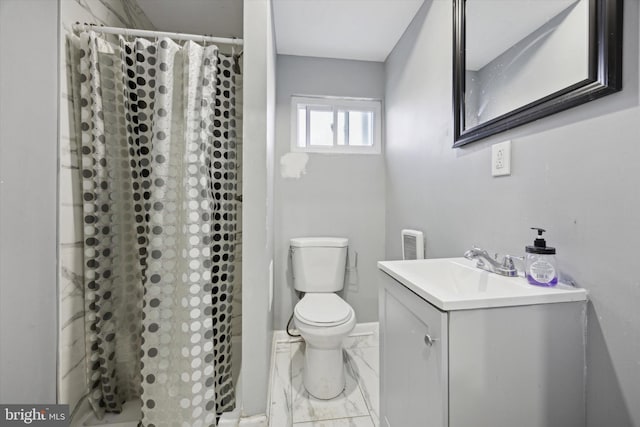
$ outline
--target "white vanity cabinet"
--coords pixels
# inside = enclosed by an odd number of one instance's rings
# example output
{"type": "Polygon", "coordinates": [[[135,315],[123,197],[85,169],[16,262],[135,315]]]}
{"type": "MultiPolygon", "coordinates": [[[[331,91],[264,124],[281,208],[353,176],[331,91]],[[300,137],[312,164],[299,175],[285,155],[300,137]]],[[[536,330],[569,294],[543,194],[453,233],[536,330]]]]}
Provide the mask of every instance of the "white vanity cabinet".
{"type": "MultiPolygon", "coordinates": [[[[401,264],[409,261],[379,262],[381,280],[379,304],[380,313],[380,426],[388,427],[585,427],[585,346],[586,292],[568,289],[564,299],[548,303],[522,304],[523,300],[510,299],[500,295],[487,299],[487,293],[496,289],[487,272],[478,273],[479,282],[463,285],[464,293],[473,288],[486,298],[474,305],[467,294],[465,305],[454,301],[445,294],[429,289],[429,281],[421,282],[420,276],[403,270],[401,264]]],[[[464,271],[464,280],[476,280],[464,271]]],[[[539,292],[565,292],[561,288],[539,292]]],[[[457,272],[447,275],[451,279],[457,272]]]]}
{"type": "Polygon", "coordinates": [[[423,426],[443,427],[448,426],[448,374],[447,315],[423,300],[390,278],[383,288],[380,300],[380,343],[381,355],[380,364],[382,426],[423,426]]]}

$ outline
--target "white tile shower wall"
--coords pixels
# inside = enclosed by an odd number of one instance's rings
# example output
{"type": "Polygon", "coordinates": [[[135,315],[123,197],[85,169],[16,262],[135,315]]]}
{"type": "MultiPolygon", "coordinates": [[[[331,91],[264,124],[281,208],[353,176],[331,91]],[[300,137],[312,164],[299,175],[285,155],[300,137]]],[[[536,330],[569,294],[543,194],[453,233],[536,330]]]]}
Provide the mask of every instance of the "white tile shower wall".
{"type": "Polygon", "coordinates": [[[59,49],[60,59],[59,152],[59,185],[58,220],[59,236],[58,240],[59,252],[59,336],[58,399],[60,403],[68,403],[73,419],[86,392],[85,381],[84,321],[83,272],[83,250],[82,206],[79,182],[78,150],[73,115],[74,108],[68,82],[71,68],[67,61],[66,36],[72,33],[72,26],[75,22],[102,24],[108,26],[149,29],[154,27],[134,0],[60,0],[60,32],[59,49]]]}

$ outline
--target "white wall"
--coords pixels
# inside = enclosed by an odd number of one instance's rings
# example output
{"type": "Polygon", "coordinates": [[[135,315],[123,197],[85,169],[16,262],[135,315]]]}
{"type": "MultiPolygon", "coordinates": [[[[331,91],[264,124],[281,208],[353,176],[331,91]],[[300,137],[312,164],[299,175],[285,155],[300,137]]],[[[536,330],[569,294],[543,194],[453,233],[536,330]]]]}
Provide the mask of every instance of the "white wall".
{"type": "MultiPolygon", "coordinates": [[[[640,286],[637,269],[637,246],[640,239],[640,169],[639,44],[639,13],[637,0],[624,0],[624,87],[623,91],[458,149],[452,149],[451,50],[452,19],[452,3],[448,0],[428,0],[388,59],[386,89],[387,139],[386,151],[387,173],[387,236],[394,236],[405,226],[424,228],[427,238],[427,252],[430,257],[461,256],[473,243],[501,253],[522,254],[533,238],[529,226],[548,228],[547,243],[557,248],[560,267],[580,286],[589,289],[587,418],[589,427],[613,426],[622,427],[640,426],[640,309],[640,286]],[[512,139],[512,176],[493,179],[490,175],[490,144],[512,139]]],[[[389,237],[386,246],[386,258],[399,258],[401,242],[389,237]]]]}
{"type": "Polygon", "coordinates": [[[243,288],[243,359],[242,368],[243,414],[248,415],[264,414],[266,410],[268,377],[270,362],[272,330],[272,305],[270,299],[270,288],[273,284],[273,167],[275,99],[275,50],[272,23],[271,0],[244,0],[244,80],[243,205],[243,261],[242,266],[243,288]]]}
{"type": "Polygon", "coordinates": [[[57,330],[56,307],[56,192],[58,59],[57,52],[58,29],[57,25],[58,3],[50,0],[0,0],[0,342],[0,403],[56,403],[56,352],[57,330]]]}
{"type": "Polygon", "coordinates": [[[294,292],[289,253],[289,239],[293,237],[316,236],[343,236],[349,238],[350,256],[352,264],[358,252],[358,269],[350,274],[346,281],[343,296],[355,310],[358,322],[377,321],[377,273],[376,262],[384,257],[385,173],[383,155],[309,153],[304,173],[299,177],[288,177],[290,164],[286,157],[290,152],[290,106],[292,94],[361,97],[382,99],[384,95],[384,67],[383,63],[279,55],[277,71],[276,158],[275,199],[275,254],[276,260],[275,279],[276,283],[274,325],[275,329],[284,329],[298,299],[294,292]]]}

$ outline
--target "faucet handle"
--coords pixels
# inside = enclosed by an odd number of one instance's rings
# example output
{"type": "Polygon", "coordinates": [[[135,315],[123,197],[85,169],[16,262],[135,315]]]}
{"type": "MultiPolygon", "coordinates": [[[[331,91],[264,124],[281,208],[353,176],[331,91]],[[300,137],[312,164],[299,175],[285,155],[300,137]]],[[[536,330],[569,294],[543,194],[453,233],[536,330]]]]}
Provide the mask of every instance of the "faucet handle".
{"type": "Polygon", "coordinates": [[[515,258],[510,255],[506,254],[503,259],[502,264],[503,267],[511,270],[515,269],[515,265],[513,259],[513,258],[515,258]]]}
{"type": "Polygon", "coordinates": [[[500,269],[504,271],[505,275],[514,277],[518,275],[518,269],[516,266],[514,261],[516,260],[523,265],[524,261],[524,257],[508,255],[508,254],[504,256],[501,267],[500,269]]]}

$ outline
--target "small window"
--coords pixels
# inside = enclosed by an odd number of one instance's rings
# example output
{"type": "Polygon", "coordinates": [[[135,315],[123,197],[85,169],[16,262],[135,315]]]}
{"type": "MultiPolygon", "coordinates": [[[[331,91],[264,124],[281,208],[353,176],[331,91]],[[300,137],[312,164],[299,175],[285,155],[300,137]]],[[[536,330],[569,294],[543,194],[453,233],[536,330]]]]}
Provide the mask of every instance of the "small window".
{"type": "Polygon", "coordinates": [[[379,154],[381,150],[381,104],[380,100],[352,98],[322,97],[309,97],[293,96],[291,105],[292,137],[291,146],[293,151],[328,153],[356,153],[379,154]]]}

